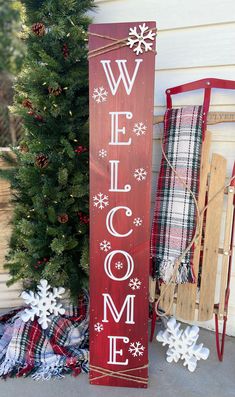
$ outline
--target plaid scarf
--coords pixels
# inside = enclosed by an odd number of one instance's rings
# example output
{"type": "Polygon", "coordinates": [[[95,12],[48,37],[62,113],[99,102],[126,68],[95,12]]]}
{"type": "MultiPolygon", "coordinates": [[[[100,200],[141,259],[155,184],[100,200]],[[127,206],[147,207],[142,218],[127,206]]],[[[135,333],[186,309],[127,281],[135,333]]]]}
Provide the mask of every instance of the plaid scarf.
{"type": "MultiPolygon", "coordinates": [[[[184,251],[191,241],[195,232],[196,222],[196,209],[192,196],[176,176],[163,157],[161,163],[152,230],[151,237],[151,253],[153,277],[161,280],[166,283],[169,282],[172,275],[175,262],[184,251]]],[[[191,106],[189,107],[174,109],[169,109],[166,111],[164,124],[164,150],[169,161],[185,183],[188,185],[198,199],[200,171],[201,150],[202,144],[202,106],[191,106]]],[[[183,259],[179,266],[176,278],[176,283],[195,282],[192,262],[194,246],[183,259]]]]}
{"type": "Polygon", "coordinates": [[[78,315],[77,311],[73,308],[67,308],[65,316],[55,316],[51,317],[51,323],[47,329],[43,330],[36,320],[24,323],[21,319],[22,310],[15,310],[0,318],[0,377],[4,378],[16,376],[18,377],[31,375],[35,380],[44,379],[50,379],[54,377],[60,378],[67,373],[71,373],[76,376],[81,372],[88,372],[88,306],[87,306],[85,315],[78,315]]]}

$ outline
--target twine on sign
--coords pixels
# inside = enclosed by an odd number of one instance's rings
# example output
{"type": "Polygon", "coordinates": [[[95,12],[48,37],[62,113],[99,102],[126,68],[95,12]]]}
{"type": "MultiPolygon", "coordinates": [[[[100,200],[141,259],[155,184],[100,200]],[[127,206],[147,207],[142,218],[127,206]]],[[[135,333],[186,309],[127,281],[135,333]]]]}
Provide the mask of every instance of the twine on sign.
{"type": "Polygon", "coordinates": [[[156,314],[160,317],[166,317],[171,314],[171,309],[174,302],[174,294],[175,293],[171,294],[171,299],[167,308],[162,311],[158,311],[158,306],[163,297],[166,293],[169,288],[176,283],[177,273],[181,262],[185,256],[199,238],[201,233],[202,225],[204,214],[207,209],[213,200],[223,191],[231,185],[231,183],[235,178],[235,176],[231,177],[228,184],[222,186],[211,198],[208,202],[206,206],[200,211],[197,200],[194,194],[188,185],[184,181],[172,165],[167,156],[164,150],[162,137],[161,139],[161,148],[163,156],[169,166],[178,179],[188,191],[192,195],[193,199],[196,209],[197,216],[196,217],[196,223],[195,232],[193,237],[191,241],[180,256],[176,259],[173,268],[173,272],[169,282],[162,287],[160,295],[155,304],[155,308],[156,314]]]}
{"type": "MultiPolygon", "coordinates": [[[[89,35],[98,37],[112,41],[113,42],[103,46],[102,46],[96,49],[90,50],[88,54],[88,59],[89,59],[93,57],[98,56],[111,51],[116,50],[123,47],[127,45],[129,37],[129,36],[125,38],[119,39],[104,35],[98,34],[99,33],[88,32],[89,35]]],[[[156,32],[157,35],[157,28],[150,28],[145,32],[148,33],[149,31],[156,32]]],[[[149,50],[153,52],[156,54],[156,52],[153,48],[149,50]]]]}
{"type": "Polygon", "coordinates": [[[135,375],[129,374],[128,372],[136,371],[148,368],[148,364],[145,365],[140,367],[133,368],[129,368],[124,370],[116,371],[112,371],[102,367],[91,365],[90,364],[90,369],[96,372],[102,374],[90,379],[92,380],[90,381],[95,381],[105,377],[111,377],[120,379],[127,380],[146,385],[148,384],[148,379],[146,378],[135,375]]]}

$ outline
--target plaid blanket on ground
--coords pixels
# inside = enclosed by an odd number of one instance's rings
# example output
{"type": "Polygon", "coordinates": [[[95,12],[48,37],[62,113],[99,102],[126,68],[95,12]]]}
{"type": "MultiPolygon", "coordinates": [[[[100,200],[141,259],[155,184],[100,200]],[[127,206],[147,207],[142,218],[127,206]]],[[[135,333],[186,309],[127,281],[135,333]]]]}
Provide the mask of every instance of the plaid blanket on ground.
{"type": "MultiPolygon", "coordinates": [[[[170,280],[175,262],[183,252],[191,241],[195,231],[196,223],[196,209],[192,196],[179,180],[167,163],[163,156],[161,163],[152,230],[151,237],[151,253],[153,277],[161,280],[166,283],[170,280]]],[[[166,111],[164,124],[164,142],[163,146],[167,157],[174,168],[183,180],[190,188],[197,198],[198,196],[200,172],[200,167],[202,140],[202,106],[194,106],[176,109],[169,109],[166,111]]],[[[183,259],[179,267],[176,282],[178,283],[195,282],[192,260],[193,259],[193,246],[183,259]]]]}
{"type": "Polygon", "coordinates": [[[70,373],[76,376],[81,372],[88,372],[88,307],[85,315],[78,315],[73,307],[73,314],[69,309],[64,316],[53,316],[48,329],[43,330],[36,320],[33,321],[23,322],[20,317],[22,310],[18,310],[13,311],[7,315],[0,317],[0,377],[25,376],[31,375],[35,380],[44,379],[50,379],[54,377],[61,378],[63,374],[70,373]]]}

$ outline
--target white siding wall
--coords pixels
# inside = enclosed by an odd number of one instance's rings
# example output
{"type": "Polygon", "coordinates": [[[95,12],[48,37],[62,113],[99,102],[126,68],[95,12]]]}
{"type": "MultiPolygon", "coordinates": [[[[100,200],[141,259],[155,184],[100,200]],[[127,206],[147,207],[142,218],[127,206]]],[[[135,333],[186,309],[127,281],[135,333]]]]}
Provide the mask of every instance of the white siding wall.
{"type": "MultiPolygon", "coordinates": [[[[165,109],[165,97],[164,93],[166,88],[207,77],[214,77],[235,80],[235,0],[163,0],[96,0],[97,8],[92,15],[95,23],[102,23],[156,20],[158,28],[155,89],[155,115],[163,114],[165,109]]],[[[209,127],[213,134],[212,151],[224,155],[228,161],[228,176],[231,175],[233,163],[235,156],[235,124],[229,123],[209,127]]],[[[215,90],[212,95],[211,110],[230,111],[235,111],[235,91],[215,90]]],[[[153,152],[153,182],[152,205],[161,155],[157,138],[162,132],[162,127],[157,126],[154,131],[153,152]]],[[[234,256],[231,286],[231,292],[229,312],[228,334],[235,335],[235,256],[234,256]]],[[[202,92],[194,92],[173,97],[174,105],[202,104],[202,92]]],[[[211,329],[214,328],[214,322],[210,321],[201,325],[211,329]]]]}

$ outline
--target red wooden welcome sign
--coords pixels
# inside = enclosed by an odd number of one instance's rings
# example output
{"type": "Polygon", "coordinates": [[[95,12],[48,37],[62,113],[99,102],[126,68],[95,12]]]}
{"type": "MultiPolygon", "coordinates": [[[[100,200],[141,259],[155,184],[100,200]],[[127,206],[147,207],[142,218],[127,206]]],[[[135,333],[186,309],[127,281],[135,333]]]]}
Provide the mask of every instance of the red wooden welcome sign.
{"type": "Polygon", "coordinates": [[[90,384],[135,387],[147,387],[148,377],[148,285],[149,263],[150,213],[153,101],[156,27],[154,22],[106,24],[90,25],[89,56],[90,101],[90,217],[91,221],[90,242],[90,384]]]}

